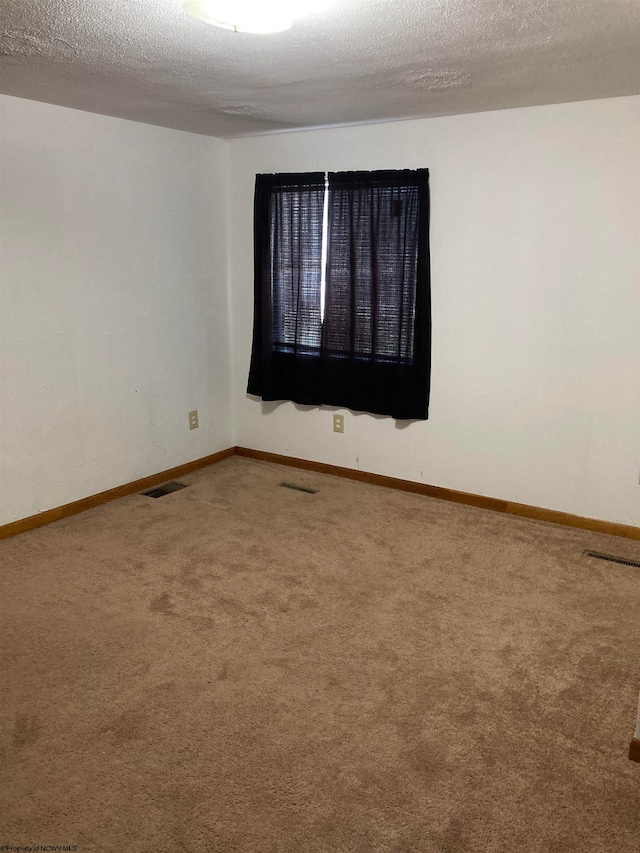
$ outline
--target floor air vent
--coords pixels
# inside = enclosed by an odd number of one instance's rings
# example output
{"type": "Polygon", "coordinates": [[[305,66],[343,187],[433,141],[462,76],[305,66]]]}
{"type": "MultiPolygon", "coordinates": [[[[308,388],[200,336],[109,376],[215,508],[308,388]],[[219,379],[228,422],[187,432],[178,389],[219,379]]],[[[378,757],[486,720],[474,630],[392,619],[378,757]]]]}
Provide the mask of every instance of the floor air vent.
{"type": "Polygon", "coordinates": [[[159,498],[171,493],[178,491],[187,487],[186,484],[182,484],[174,481],[160,485],[142,493],[144,495],[153,498],[159,498]]]}
{"type": "Polygon", "coordinates": [[[586,556],[601,560],[629,566],[640,568],[640,561],[615,556],[594,551],[588,550],[584,552],[586,556]]]}
{"type": "Polygon", "coordinates": [[[316,494],[319,490],[301,486],[293,483],[287,482],[282,482],[278,484],[278,486],[298,491],[309,494],[316,494]]]}

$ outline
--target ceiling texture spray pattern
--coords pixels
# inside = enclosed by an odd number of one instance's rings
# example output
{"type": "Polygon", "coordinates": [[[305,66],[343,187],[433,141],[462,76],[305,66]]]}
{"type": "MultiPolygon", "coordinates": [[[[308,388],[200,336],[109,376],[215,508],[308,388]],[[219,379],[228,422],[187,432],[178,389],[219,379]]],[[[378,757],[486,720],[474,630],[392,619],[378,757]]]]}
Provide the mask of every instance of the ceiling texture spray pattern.
{"type": "Polygon", "coordinates": [[[270,35],[236,33],[209,26],[186,15],[179,0],[3,0],[0,28],[0,91],[7,94],[214,136],[233,137],[281,130],[454,114],[636,94],[640,92],[640,3],[636,0],[335,0],[327,10],[296,21],[290,30],[270,35]]]}

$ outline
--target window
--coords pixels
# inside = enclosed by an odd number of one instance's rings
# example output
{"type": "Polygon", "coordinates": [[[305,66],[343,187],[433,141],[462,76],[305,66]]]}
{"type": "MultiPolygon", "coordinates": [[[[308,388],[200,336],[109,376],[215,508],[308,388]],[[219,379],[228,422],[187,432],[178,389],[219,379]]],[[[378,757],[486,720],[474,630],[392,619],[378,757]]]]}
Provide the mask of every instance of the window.
{"type": "Polygon", "coordinates": [[[427,419],[430,369],[430,298],[428,169],[398,171],[256,175],[254,219],[255,303],[253,347],[247,392],[269,400],[286,399],[313,405],[326,404],[407,419],[427,419]]]}

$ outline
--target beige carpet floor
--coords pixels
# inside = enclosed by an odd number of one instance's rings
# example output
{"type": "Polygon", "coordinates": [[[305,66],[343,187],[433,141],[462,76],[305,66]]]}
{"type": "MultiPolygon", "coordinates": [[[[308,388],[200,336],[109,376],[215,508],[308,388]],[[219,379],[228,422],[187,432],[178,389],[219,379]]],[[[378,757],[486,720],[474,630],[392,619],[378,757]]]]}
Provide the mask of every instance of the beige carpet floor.
{"type": "Polygon", "coordinates": [[[586,558],[585,547],[640,559],[640,543],[581,532],[264,463],[233,458],[184,478],[191,487],[158,500],[136,495],[0,543],[1,626],[0,845],[75,845],[80,853],[210,853],[410,853],[637,852],[640,848],[640,765],[627,761],[640,683],[640,570],[586,558]],[[319,489],[314,496],[277,487],[282,479],[319,489]]]}

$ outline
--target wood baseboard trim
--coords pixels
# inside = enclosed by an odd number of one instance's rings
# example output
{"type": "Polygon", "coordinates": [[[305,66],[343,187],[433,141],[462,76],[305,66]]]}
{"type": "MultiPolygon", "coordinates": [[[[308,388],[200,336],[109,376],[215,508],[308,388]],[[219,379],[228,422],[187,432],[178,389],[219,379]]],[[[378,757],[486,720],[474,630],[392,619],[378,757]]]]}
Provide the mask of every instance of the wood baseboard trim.
{"type": "Polygon", "coordinates": [[[640,762],[640,739],[634,737],[630,743],[629,752],[629,759],[636,762],[640,762]]]}
{"type": "Polygon", "coordinates": [[[186,463],[111,489],[37,514],[5,525],[0,527],[0,540],[5,539],[79,513],[114,500],[148,489],[172,479],[180,477],[234,455],[235,449],[231,447],[214,454],[186,463]]]}
{"type": "Polygon", "coordinates": [[[40,527],[100,505],[144,490],[216,463],[233,455],[284,465],[399,490],[518,516],[636,540],[640,540],[640,528],[636,527],[577,516],[566,513],[396,478],[274,453],[236,446],[158,473],[26,518],[0,526],[0,540],[40,527]]]}
{"type": "Polygon", "coordinates": [[[341,477],[366,483],[404,491],[527,518],[636,540],[640,540],[640,528],[632,526],[578,516],[567,513],[425,484],[294,457],[236,446],[235,455],[341,477]]]}

